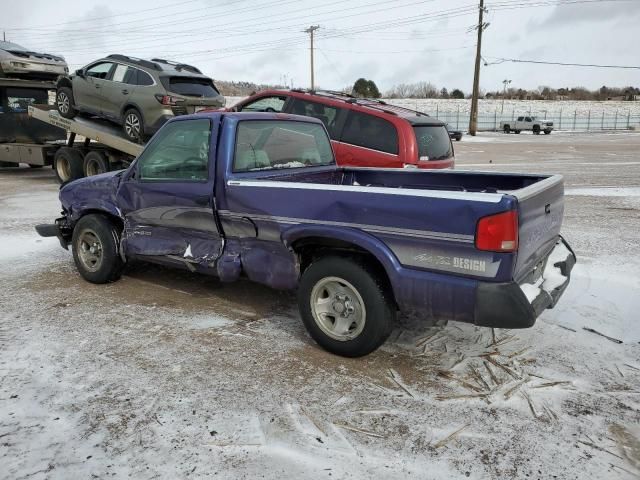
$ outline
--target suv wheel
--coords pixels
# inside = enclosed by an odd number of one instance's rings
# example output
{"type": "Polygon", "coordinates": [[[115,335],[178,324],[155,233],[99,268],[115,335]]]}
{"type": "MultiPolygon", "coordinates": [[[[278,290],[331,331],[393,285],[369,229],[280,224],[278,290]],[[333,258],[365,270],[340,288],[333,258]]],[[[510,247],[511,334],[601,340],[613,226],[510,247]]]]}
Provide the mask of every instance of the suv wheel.
{"type": "Polygon", "coordinates": [[[61,116],[65,118],[71,119],[75,117],[77,113],[74,103],[73,98],[72,90],[67,87],[61,87],[57,89],[56,96],[56,105],[57,109],[61,116]]]}
{"type": "Polygon", "coordinates": [[[144,128],[143,120],[141,115],[138,110],[131,108],[125,112],[123,120],[123,129],[126,136],[131,142],[142,143],[144,128]]]}

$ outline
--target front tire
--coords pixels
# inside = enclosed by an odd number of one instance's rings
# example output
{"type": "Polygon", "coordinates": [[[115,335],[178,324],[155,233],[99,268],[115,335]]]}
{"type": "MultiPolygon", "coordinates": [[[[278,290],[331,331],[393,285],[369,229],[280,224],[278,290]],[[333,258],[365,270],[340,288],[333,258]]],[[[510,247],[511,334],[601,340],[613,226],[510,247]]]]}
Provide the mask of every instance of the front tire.
{"type": "Polygon", "coordinates": [[[144,125],[142,116],[139,111],[134,108],[131,108],[126,111],[123,117],[123,130],[127,138],[131,141],[137,143],[142,143],[144,134],[144,125]]]}
{"type": "Polygon", "coordinates": [[[369,354],[380,346],[390,334],[396,315],[396,309],[391,295],[378,274],[364,265],[347,258],[330,256],[322,258],[311,265],[303,273],[298,292],[298,301],[301,317],[310,335],[322,347],[332,353],[347,357],[358,357],[369,354]]]}
{"type": "Polygon", "coordinates": [[[77,114],[73,98],[73,94],[71,89],[67,87],[61,87],[57,89],[56,96],[56,107],[61,116],[65,118],[70,119],[74,118],[77,114]]]}
{"type": "Polygon", "coordinates": [[[120,277],[124,263],[119,254],[119,244],[121,231],[104,215],[92,214],[82,217],[76,224],[73,232],[72,243],[73,256],[77,270],[84,279],[92,283],[101,284],[115,281],[120,277]]]}

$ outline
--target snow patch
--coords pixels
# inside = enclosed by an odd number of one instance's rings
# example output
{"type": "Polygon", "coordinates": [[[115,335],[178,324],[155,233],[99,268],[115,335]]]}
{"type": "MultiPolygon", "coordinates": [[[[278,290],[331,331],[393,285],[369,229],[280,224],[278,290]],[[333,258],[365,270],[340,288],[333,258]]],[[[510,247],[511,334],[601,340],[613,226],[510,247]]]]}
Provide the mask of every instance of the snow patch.
{"type": "Polygon", "coordinates": [[[565,195],[582,196],[611,197],[640,197],[640,187],[620,187],[598,186],[597,187],[575,188],[570,188],[565,190],[565,195]]]}
{"type": "Polygon", "coordinates": [[[191,249],[191,245],[189,244],[186,249],[183,256],[185,258],[193,258],[192,252],[191,249]]]}

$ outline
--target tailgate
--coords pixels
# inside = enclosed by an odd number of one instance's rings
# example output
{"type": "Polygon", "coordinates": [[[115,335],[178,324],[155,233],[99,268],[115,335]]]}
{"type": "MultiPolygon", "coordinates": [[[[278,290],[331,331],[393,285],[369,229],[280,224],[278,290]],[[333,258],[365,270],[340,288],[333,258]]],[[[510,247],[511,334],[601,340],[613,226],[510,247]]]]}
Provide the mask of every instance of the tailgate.
{"type": "Polygon", "coordinates": [[[522,281],[552,250],[560,233],[564,209],[564,183],[561,175],[556,175],[538,182],[514,193],[518,201],[519,229],[519,244],[517,258],[513,276],[516,282],[522,281]]]}

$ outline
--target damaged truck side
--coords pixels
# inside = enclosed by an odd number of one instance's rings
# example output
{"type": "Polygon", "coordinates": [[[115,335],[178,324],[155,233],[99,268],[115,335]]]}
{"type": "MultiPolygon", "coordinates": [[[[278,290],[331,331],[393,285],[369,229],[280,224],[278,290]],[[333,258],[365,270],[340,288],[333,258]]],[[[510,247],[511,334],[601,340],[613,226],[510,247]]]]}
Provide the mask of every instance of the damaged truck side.
{"type": "Polygon", "coordinates": [[[277,289],[297,289],[300,315],[311,336],[324,348],[339,355],[362,356],[374,350],[386,340],[398,313],[465,322],[487,327],[530,328],[543,310],[554,306],[568,284],[575,256],[560,234],[564,204],[562,176],[449,171],[395,170],[337,167],[325,127],[318,119],[283,114],[214,112],[175,118],[163,126],[129,168],[71,182],[60,189],[63,216],[53,224],[35,227],[42,236],[57,236],[65,249],[70,245],[78,271],[88,282],[103,283],[117,280],[128,260],[146,260],[215,276],[225,283],[244,277],[277,289]]]}

